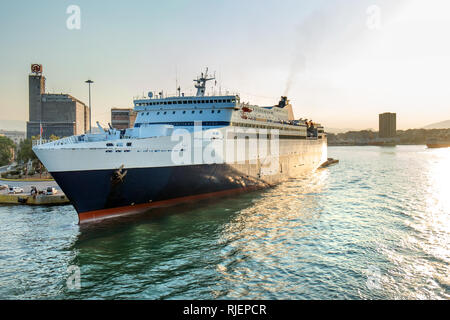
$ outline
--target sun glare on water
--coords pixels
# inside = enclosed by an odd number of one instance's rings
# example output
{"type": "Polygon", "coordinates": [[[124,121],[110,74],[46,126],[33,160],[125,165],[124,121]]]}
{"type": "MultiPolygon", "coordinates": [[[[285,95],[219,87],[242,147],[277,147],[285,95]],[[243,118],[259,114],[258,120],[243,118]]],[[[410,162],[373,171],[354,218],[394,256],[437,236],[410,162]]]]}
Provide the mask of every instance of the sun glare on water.
{"type": "Polygon", "coordinates": [[[429,197],[427,200],[427,208],[431,214],[440,216],[434,218],[439,218],[439,219],[445,229],[450,232],[450,154],[450,148],[445,148],[443,149],[439,149],[433,150],[434,156],[430,161],[429,176],[429,197]]]}
{"type": "MultiPolygon", "coordinates": [[[[433,157],[429,160],[428,183],[426,205],[426,211],[422,220],[422,228],[425,232],[427,239],[426,243],[429,251],[436,257],[445,261],[450,262],[450,148],[443,148],[445,149],[427,150],[433,153],[433,157]]],[[[447,270],[438,272],[440,281],[450,286],[450,278],[448,275],[450,271],[449,265],[447,262],[447,270]]]]}

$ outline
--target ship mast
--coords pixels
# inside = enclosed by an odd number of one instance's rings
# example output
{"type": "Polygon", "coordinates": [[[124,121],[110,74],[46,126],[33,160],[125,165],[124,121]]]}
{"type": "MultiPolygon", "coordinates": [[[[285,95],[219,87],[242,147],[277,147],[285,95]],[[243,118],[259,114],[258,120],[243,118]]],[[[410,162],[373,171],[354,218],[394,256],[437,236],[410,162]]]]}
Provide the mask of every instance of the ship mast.
{"type": "Polygon", "coordinates": [[[208,78],[208,68],[206,68],[206,72],[203,74],[202,72],[200,78],[199,78],[192,80],[196,82],[195,87],[196,89],[197,87],[197,92],[196,96],[203,96],[205,95],[206,83],[208,81],[216,79],[214,78],[216,77],[208,78]]]}

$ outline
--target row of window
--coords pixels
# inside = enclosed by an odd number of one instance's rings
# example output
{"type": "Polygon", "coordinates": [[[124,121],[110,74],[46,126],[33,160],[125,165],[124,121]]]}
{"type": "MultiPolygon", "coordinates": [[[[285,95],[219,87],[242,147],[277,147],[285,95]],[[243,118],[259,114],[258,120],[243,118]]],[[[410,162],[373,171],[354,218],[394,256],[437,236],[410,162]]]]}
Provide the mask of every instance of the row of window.
{"type": "MultiPolygon", "coordinates": [[[[155,113],[157,114],[155,115],[159,115],[161,114],[165,115],[169,112],[165,111],[163,112],[159,111],[155,113]]],[[[148,115],[146,116],[150,115],[150,112],[141,112],[140,114],[141,116],[148,115]]],[[[215,113],[217,111],[217,113],[221,113],[221,110],[215,110],[211,110],[211,113],[215,113]]],[[[203,113],[203,110],[199,110],[198,113],[201,114],[203,113]]],[[[185,114],[186,114],[186,110],[184,110],[180,113],[185,114]]],[[[191,114],[195,114],[195,110],[193,110],[192,109],[191,114]]],[[[176,114],[176,111],[172,111],[172,114],[176,114]]]]}
{"type": "Polygon", "coordinates": [[[243,123],[231,122],[231,126],[244,127],[254,128],[273,129],[284,130],[303,131],[302,128],[303,127],[293,127],[295,128],[289,127],[280,127],[267,125],[255,124],[247,123],[243,123]]]}
{"type": "MultiPolygon", "coordinates": [[[[156,150],[147,149],[139,150],[138,148],[137,152],[181,152],[186,151],[183,149],[177,150],[159,149],[161,150],[155,149],[156,150]]],[[[305,136],[285,135],[281,135],[280,134],[279,139],[305,139],[307,138],[305,136]]],[[[117,153],[121,153],[122,151],[126,153],[132,151],[127,149],[125,150],[109,150],[111,149],[104,151],[107,153],[113,153],[114,151],[117,153]]],[[[267,139],[270,139],[270,135],[269,135],[267,139]]],[[[249,137],[245,137],[245,139],[249,139],[249,137]]],[[[235,136],[234,139],[235,139],[239,138],[235,136]]]]}
{"type": "Polygon", "coordinates": [[[195,104],[216,103],[235,103],[235,99],[213,99],[215,100],[209,99],[199,99],[197,100],[185,100],[165,101],[146,102],[144,103],[136,103],[136,106],[142,106],[161,105],[184,104],[195,104]]]}
{"type": "MultiPolygon", "coordinates": [[[[145,149],[141,152],[168,152],[172,152],[172,150],[154,150],[145,149]]],[[[108,153],[112,153],[114,151],[112,150],[107,150],[104,152],[108,153]]],[[[116,153],[122,153],[122,150],[115,150],[116,153]]],[[[184,151],[183,149],[179,150],[173,150],[173,151],[177,152],[184,151]]],[[[123,151],[124,152],[131,152],[131,150],[123,150],[123,151]]],[[[137,150],[135,151],[140,152],[142,151],[141,150],[137,150]]]]}
{"type": "MultiPolygon", "coordinates": [[[[123,147],[123,143],[121,142],[119,142],[115,145],[118,147],[123,147]]],[[[114,143],[106,143],[106,146],[109,147],[113,147],[114,145],[114,143]]],[[[132,146],[132,142],[127,142],[126,145],[127,147],[131,147],[132,146]]]]}
{"type": "MultiPolygon", "coordinates": [[[[156,124],[166,124],[176,126],[194,126],[196,122],[192,121],[187,121],[189,122],[156,122],[148,123],[153,125],[156,124]]],[[[202,121],[201,124],[203,126],[228,126],[230,122],[224,121],[202,121]]],[[[142,123],[135,123],[134,127],[136,128],[141,126],[142,125],[146,125],[142,123]]]]}
{"type": "MultiPolygon", "coordinates": [[[[108,153],[112,153],[114,151],[112,150],[107,150],[104,152],[108,153]]],[[[122,152],[122,150],[115,150],[116,153],[118,153],[122,152]]],[[[131,152],[131,150],[123,150],[123,152],[128,153],[126,152],[131,152]]]]}
{"type": "MultiPolygon", "coordinates": [[[[255,128],[268,129],[289,130],[294,131],[305,132],[304,127],[280,127],[268,125],[258,124],[246,123],[230,122],[232,123],[221,121],[212,122],[208,122],[202,121],[202,125],[206,126],[211,125],[211,126],[224,125],[229,125],[238,127],[255,128]]],[[[177,126],[193,126],[195,122],[191,121],[192,122],[172,122],[152,123],[155,124],[171,124],[177,126]]],[[[141,123],[135,123],[135,127],[141,126],[141,123]]],[[[166,112],[162,113],[166,115],[166,112]]],[[[218,114],[220,111],[218,109],[218,114]]],[[[191,112],[194,113],[194,111],[191,112]]],[[[156,113],[159,114],[159,112],[156,113]]]]}
{"type": "MultiPolygon", "coordinates": [[[[243,138],[248,139],[252,138],[253,139],[265,139],[269,140],[272,138],[271,134],[257,134],[259,133],[251,134],[245,134],[241,135],[233,133],[228,134],[228,139],[238,139],[238,138],[242,139],[243,138]]],[[[306,139],[306,135],[300,136],[302,135],[285,135],[279,134],[281,135],[275,135],[280,139],[306,139]]]]}

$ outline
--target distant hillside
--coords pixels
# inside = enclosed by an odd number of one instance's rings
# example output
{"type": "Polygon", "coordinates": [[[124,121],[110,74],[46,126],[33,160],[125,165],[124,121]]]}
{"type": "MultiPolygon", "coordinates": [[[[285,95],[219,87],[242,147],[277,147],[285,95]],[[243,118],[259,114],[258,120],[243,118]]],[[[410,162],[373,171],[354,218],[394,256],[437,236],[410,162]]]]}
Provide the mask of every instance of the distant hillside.
{"type": "Polygon", "coordinates": [[[450,120],[440,122],[431,124],[424,127],[422,128],[427,129],[443,129],[450,128],[450,120]]]}
{"type": "Polygon", "coordinates": [[[348,128],[331,128],[325,127],[325,130],[326,132],[335,134],[348,132],[350,131],[354,131],[354,129],[348,128]]]}
{"type": "MultiPolygon", "coordinates": [[[[325,127],[325,131],[328,133],[331,133],[336,134],[349,132],[358,131],[363,131],[361,130],[354,129],[352,128],[331,128],[325,127]]],[[[371,128],[368,128],[363,130],[367,131],[375,131],[375,129],[371,128]]]]}
{"type": "Polygon", "coordinates": [[[0,130],[9,131],[26,131],[26,121],[16,120],[0,120],[0,130]]]}

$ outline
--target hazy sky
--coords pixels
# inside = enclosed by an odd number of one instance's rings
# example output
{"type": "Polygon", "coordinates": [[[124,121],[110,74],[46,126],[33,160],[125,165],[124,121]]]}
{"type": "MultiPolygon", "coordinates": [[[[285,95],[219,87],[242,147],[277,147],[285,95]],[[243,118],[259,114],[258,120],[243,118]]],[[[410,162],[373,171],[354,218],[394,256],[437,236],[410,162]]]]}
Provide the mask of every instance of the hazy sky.
{"type": "Polygon", "coordinates": [[[15,1],[0,2],[0,120],[28,120],[28,75],[31,63],[42,63],[47,81],[47,92],[69,93],[87,103],[87,85],[83,82],[90,77],[95,81],[92,89],[93,119],[105,123],[110,120],[110,107],[131,107],[134,96],[145,94],[149,91],[175,93],[176,77],[185,94],[194,93],[192,80],[206,66],[215,71],[223,93],[227,90],[240,93],[243,101],[264,105],[275,104],[286,91],[294,107],[296,117],[307,117],[334,128],[378,129],[378,113],[388,111],[397,112],[399,129],[419,127],[435,122],[450,119],[450,1],[400,0],[316,0],[304,1],[298,0],[266,1],[262,0],[134,1],[15,1]],[[79,30],[69,30],[65,24],[69,16],[65,11],[69,5],[78,5],[81,10],[81,25],[79,30]]]}

